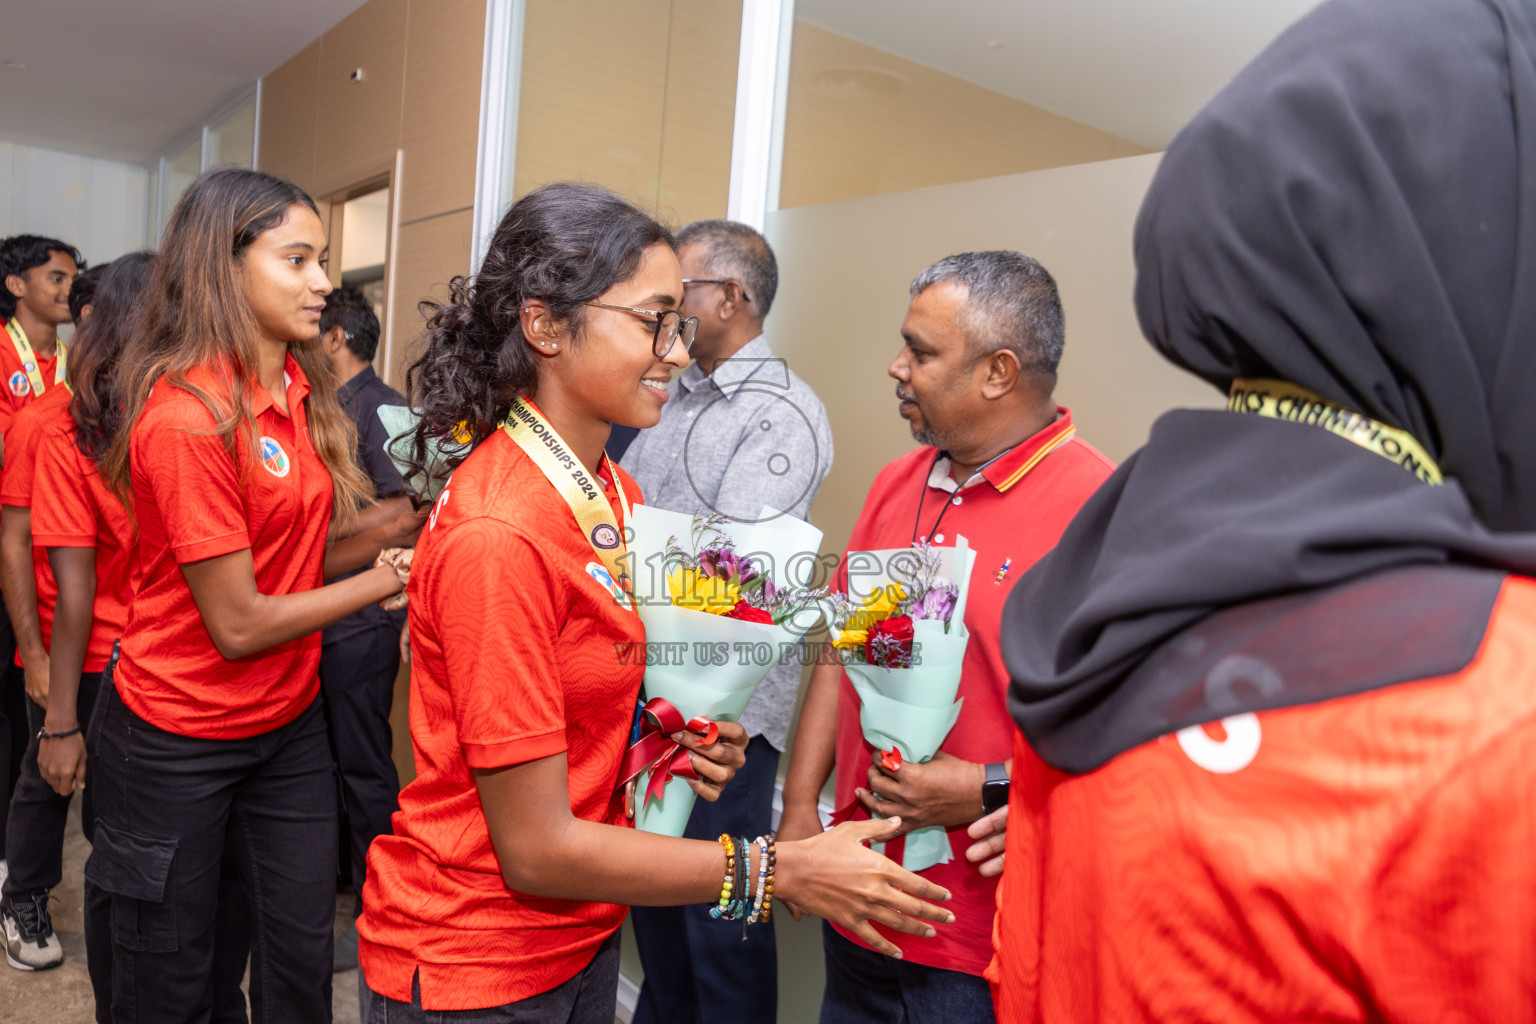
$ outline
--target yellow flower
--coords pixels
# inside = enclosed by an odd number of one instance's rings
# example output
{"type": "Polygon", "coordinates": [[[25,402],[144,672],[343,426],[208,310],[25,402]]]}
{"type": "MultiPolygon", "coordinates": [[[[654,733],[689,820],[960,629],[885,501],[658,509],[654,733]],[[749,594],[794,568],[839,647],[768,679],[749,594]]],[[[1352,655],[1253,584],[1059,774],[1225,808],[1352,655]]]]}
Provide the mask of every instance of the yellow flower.
{"type": "Polygon", "coordinates": [[[845,635],[851,631],[865,632],[876,623],[894,615],[900,602],[905,598],[905,589],[899,584],[893,583],[873,591],[863,600],[860,610],[851,615],[845,627],[845,635]]]}
{"type": "Polygon", "coordinates": [[[867,639],[867,630],[844,630],[834,642],[834,647],[840,649],[863,650],[867,639]]]}
{"type": "Polygon", "coordinates": [[[740,598],[738,585],[720,577],[706,577],[692,569],[680,569],[667,576],[673,605],[717,615],[725,615],[734,609],[740,598]]]}
{"type": "Polygon", "coordinates": [[[866,642],[869,628],[877,622],[890,617],[895,613],[900,602],[905,596],[905,589],[899,584],[892,583],[884,587],[878,588],[866,596],[858,610],[851,614],[840,635],[834,642],[835,648],[862,650],[866,642]]]}

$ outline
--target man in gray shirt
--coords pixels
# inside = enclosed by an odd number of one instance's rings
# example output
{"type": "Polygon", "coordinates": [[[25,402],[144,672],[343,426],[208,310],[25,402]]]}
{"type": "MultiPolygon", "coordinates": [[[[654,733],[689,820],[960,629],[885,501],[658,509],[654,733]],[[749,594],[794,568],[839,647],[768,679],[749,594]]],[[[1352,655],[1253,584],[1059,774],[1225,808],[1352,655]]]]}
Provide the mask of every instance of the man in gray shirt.
{"type": "MultiPolygon", "coordinates": [[[[639,483],[647,504],[681,513],[716,512],[747,523],[784,513],[804,520],[833,459],[832,438],[823,405],[811,388],[774,355],[761,329],[777,289],[777,265],[770,246],[756,230],[733,221],[713,220],[692,223],[677,233],[685,290],[682,313],[700,318],[691,353],[696,361],[672,382],[659,424],[638,433],[619,462],[639,483]]],[[[710,919],[705,905],[674,908],[634,908],[631,916],[646,977],[634,1019],[637,1024],[730,1020],[734,1024],[772,1024],[776,1018],[777,969],[772,927],[750,927],[743,943],[739,924],[710,919]]],[[[754,837],[768,831],[779,756],[785,746],[802,670],[792,657],[772,668],[740,718],[750,738],[746,763],[715,803],[697,802],[685,835],[712,841],[722,833],[754,837]]]]}

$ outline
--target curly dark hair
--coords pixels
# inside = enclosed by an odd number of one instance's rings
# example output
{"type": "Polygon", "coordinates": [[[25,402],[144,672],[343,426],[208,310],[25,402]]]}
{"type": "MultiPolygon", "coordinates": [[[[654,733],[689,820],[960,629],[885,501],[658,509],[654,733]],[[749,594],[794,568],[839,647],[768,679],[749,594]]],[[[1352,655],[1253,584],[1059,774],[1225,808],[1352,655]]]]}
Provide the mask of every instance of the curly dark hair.
{"type": "Polygon", "coordinates": [[[407,373],[407,391],[421,418],[416,430],[408,437],[412,479],[430,477],[428,442],[440,440],[449,459],[460,459],[491,433],[505,416],[514,398],[535,394],[538,366],[524,343],[520,313],[525,301],[541,298],[579,343],[585,304],[635,274],[648,247],[660,243],[676,249],[672,234],[661,224],[609,190],[584,183],[553,183],[531,192],[512,205],[492,237],[487,254],[473,281],[457,276],[449,284],[448,302],[424,301],[418,306],[427,319],[424,349],[407,373]]]}
{"type": "Polygon", "coordinates": [[[75,443],[80,452],[99,464],[122,427],[125,415],[124,402],[114,374],[120,353],[134,330],[134,322],[148,287],[155,254],[136,251],[123,256],[105,266],[91,298],[92,316],[80,327],[70,348],[69,374],[74,391],[69,408],[76,427],[75,443]]]}

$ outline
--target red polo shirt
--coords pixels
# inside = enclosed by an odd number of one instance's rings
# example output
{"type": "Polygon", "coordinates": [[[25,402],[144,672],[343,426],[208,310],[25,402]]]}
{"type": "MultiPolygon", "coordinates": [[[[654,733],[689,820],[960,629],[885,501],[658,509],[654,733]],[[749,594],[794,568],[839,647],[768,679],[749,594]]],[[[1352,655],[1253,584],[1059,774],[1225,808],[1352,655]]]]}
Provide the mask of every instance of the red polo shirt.
{"type": "Polygon", "coordinates": [[[93,620],[83,672],[99,672],[106,668],[114,642],[123,635],[131,593],[131,552],[133,548],[133,529],[127,509],[103,481],[94,463],[77,449],[75,423],[67,414],[57,428],[48,430],[39,445],[32,519],[33,542],[40,548],[65,547],[94,548],[96,585],[93,606],[93,620]]]}
{"type": "MultiPolygon", "coordinates": [[[[0,436],[7,434],[19,412],[43,396],[35,393],[11,338],[0,322],[0,436]]],[[[53,357],[38,360],[38,371],[44,386],[44,396],[56,390],[64,392],[64,388],[56,385],[57,348],[53,357]]]]}
{"type": "MultiPolygon", "coordinates": [[[[1013,726],[1006,707],[1008,677],[999,646],[1000,614],[1013,583],[1054,544],[1084,502],[1112,472],[1114,464],[1076,436],[1069,409],[1061,408],[1056,420],[956,490],[946,460],[931,446],[922,447],[887,465],[875,479],[849,541],[848,552],[908,547],[926,536],[935,547],[954,547],[956,535],[963,535],[976,554],[964,618],[969,635],[958,694],[965,706],[940,751],[979,764],[1011,759],[1013,726]]],[[[953,860],[924,871],[923,876],[951,891],[955,924],[937,926],[937,937],[929,939],[881,929],[910,962],[980,975],[990,960],[996,880],[983,878],[963,854],[970,843],[963,826],[949,831],[953,860]]],[[[838,807],[853,803],[855,786],[865,786],[874,751],[861,734],[858,696],[844,673],[839,703],[836,758],[838,807]]],[[[838,586],[846,587],[846,553],[838,586]]],[[[899,858],[900,845],[892,843],[887,854],[899,858]]],[[[844,937],[860,942],[850,931],[834,925],[844,937]]]]}
{"type": "MultiPolygon", "coordinates": [[[[430,1011],[484,1009],[522,1000],[553,989],[587,967],[600,944],[619,927],[627,908],[611,904],[524,896],[506,887],[472,771],[519,764],[566,752],[571,812],[584,820],[627,826],[615,788],[645,667],[617,653],[645,639],[639,616],[615,602],[602,566],[564,499],[517,444],[497,430],[454,472],[418,543],[409,590],[412,648],[410,720],[418,776],[401,794],[392,834],[377,838],[370,849],[358,954],[370,988],[407,1003],[418,972],[422,1006],[430,1011]]],[[[621,506],[612,482],[603,480],[616,520],[623,526],[621,506]]],[[[618,470],[628,500],[639,503],[639,486],[618,470]]]]}
{"type": "MultiPolygon", "coordinates": [[[[234,661],[226,660],[213,645],[180,566],[250,548],[258,591],[268,595],[290,594],[320,587],[334,488],[328,471],[311,446],[303,402],[311,389],[301,369],[290,355],[285,364],[288,412],[280,412],[262,386],[251,387],[257,431],[256,447],[242,436],[234,458],[216,433],[214,416],[196,395],[162,380],[156,385],[130,437],[131,476],[139,534],[133,573],[139,584],[131,604],[115,681],[122,699],[133,712],[161,729],[188,736],[232,739],[265,733],[294,720],[317,697],[320,637],[318,632],[234,661]]],[[[190,381],[216,395],[227,393],[227,385],[208,367],[189,373],[190,381]]]]}
{"type": "MultiPolygon", "coordinates": [[[[50,389],[43,398],[22,408],[10,425],[6,438],[4,469],[0,479],[0,504],[33,509],[37,480],[37,457],[43,435],[61,430],[69,420],[68,405],[71,396],[65,387],[50,389]]],[[[57,587],[43,545],[37,540],[35,520],[33,526],[33,563],[41,637],[45,648],[50,645],[52,624],[57,597],[57,587]]],[[[23,666],[19,648],[15,655],[15,665],[23,666]]],[[[8,335],[0,349],[10,347],[8,335]]]]}

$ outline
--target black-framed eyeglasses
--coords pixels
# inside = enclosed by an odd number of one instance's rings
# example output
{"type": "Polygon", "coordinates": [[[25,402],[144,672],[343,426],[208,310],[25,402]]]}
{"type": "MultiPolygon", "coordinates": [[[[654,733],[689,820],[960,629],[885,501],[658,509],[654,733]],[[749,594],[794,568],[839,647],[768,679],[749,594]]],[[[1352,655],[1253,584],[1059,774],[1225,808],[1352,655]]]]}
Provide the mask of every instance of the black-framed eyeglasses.
{"type": "Polygon", "coordinates": [[[656,322],[653,340],[653,353],[657,359],[663,359],[675,343],[681,341],[685,352],[689,351],[697,333],[700,321],[694,316],[685,317],[676,310],[655,310],[587,301],[586,306],[622,311],[654,318],[656,322]]]}
{"type": "Polygon", "coordinates": [[[697,279],[683,278],[682,282],[685,286],[691,284],[714,284],[723,286],[729,284],[736,284],[741,293],[743,301],[750,303],[751,300],[740,283],[727,279],[697,279]]]}

